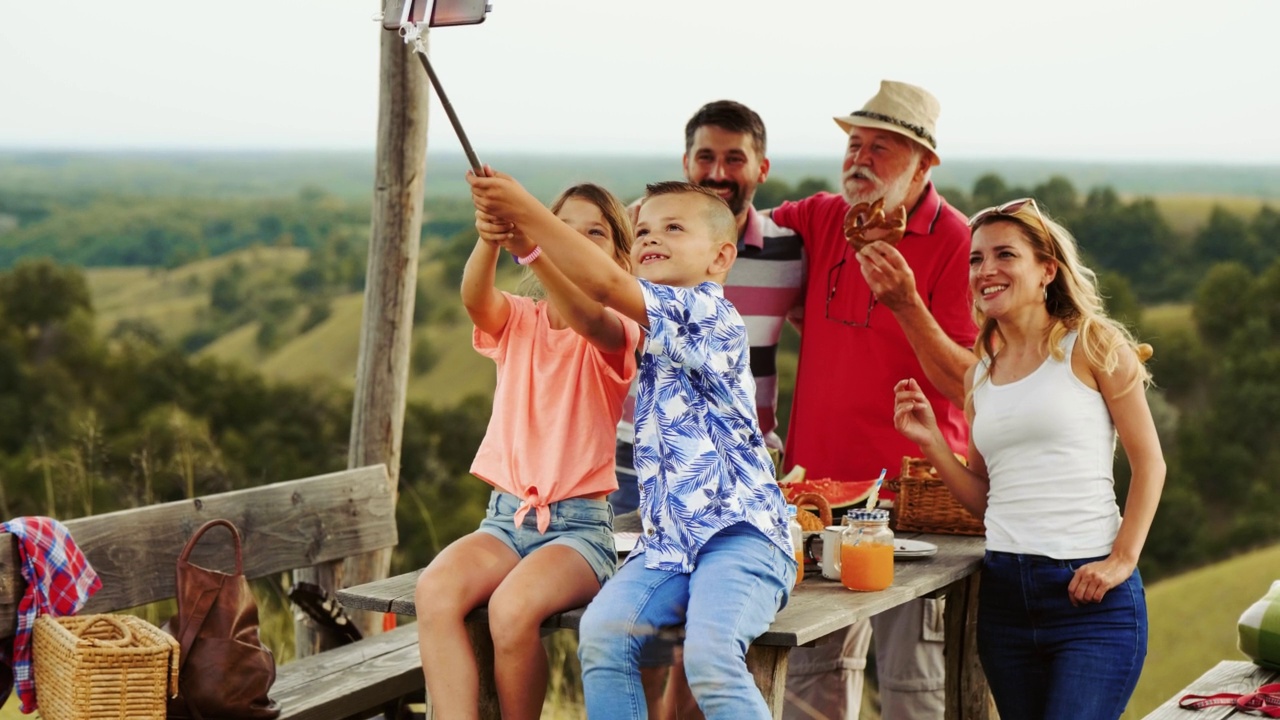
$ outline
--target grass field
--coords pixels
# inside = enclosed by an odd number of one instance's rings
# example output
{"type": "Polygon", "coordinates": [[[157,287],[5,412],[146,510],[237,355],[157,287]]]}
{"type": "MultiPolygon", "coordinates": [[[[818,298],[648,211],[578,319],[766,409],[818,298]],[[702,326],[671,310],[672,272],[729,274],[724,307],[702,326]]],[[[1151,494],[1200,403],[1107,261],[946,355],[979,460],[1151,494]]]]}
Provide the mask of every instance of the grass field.
{"type": "Polygon", "coordinates": [[[1147,589],[1150,629],[1149,649],[1143,673],[1125,718],[1140,718],[1172,696],[1200,675],[1224,659],[1247,659],[1236,648],[1237,622],[1241,612],[1264,595],[1273,580],[1280,579],[1280,544],[1249,553],[1156,583],[1147,589]]]}
{"type": "MultiPolygon", "coordinates": [[[[1152,198],[1172,229],[1180,233],[1193,233],[1206,224],[1208,218],[1214,206],[1219,206],[1247,220],[1252,218],[1263,205],[1265,201],[1248,197],[1227,197],[1208,195],[1157,195],[1152,198]]],[[[1271,201],[1272,207],[1280,206],[1279,202],[1271,201]]]]}

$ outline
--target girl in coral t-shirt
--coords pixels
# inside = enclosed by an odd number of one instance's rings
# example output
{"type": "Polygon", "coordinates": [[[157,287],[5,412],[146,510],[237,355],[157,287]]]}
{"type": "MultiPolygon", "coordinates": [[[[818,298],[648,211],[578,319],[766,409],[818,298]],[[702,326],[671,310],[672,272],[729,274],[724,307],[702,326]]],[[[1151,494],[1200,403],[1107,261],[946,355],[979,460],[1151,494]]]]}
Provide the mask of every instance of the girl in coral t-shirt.
{"type": "MultiPolygon", "coordinates": [[[[495,486],[481,528],[446,547],[420,575],[415,593],[420,649],[428,693],[439,717],[475,717],[478,704],[478,670],[463,620],[470,611],[487,603],[495,652],[495,678],[503,718],[539,718],[546,689],[548,664],[540,641],[539,626],[548,616],[589,603],[616,568],[611,509],[604,497],[617,487],[614,469],[614,432],[635,369],[640,326],[583,294],[524,237],[498,239],[481,235],[466,265],[461,287],[464,305],[475,326],[472,342],[479,353],[496,361],[497,379],[492,417],[471,469],[474,475],[495,486]],[[545,299],[515,296],[494,288],[495,266],[504,247],[532,272],[545,292],[545,299]]],[[[551,207],[553,212],[628,270],[632,230],[625,209],[613,195],[598,186],[585,184],[568,188],[551,207]]]]}

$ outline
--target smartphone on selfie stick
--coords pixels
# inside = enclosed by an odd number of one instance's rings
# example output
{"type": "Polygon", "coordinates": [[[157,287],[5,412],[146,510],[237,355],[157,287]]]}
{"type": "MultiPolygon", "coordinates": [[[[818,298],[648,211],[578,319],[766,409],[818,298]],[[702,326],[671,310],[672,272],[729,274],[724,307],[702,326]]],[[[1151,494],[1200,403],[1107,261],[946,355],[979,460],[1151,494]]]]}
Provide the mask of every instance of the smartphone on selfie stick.
{"type": "Polygon", "coordinates": [[[384,0],[382,23],[384,29],[398,31],[407,43],[412,43],[434,89],[452,125],[473,170],[478,175],[482,175],[482,167],[430,62],[421,39],[422,32],[429,27],[435,27],[476,24],[482,23],[491,7],[486,0],[384,0]]]}

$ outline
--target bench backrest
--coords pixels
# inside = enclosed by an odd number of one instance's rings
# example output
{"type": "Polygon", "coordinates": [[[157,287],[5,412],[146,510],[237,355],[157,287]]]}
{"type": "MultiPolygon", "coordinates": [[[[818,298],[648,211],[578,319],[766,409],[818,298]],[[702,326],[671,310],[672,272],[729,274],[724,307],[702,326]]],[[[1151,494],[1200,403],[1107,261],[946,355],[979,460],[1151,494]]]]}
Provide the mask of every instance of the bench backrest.
{"type": "MultiPolygon", "coordinates": [[[[66,525],[104,584],[81,612],[112,612],[175,596],[175,561],[191,535],[206,521],[217,518],[231,519],[242,535],[244,574],[251,579],[391,547],[397,543],[394,493],[383,464],[320,476],[66,521],[66,525]]],[[[16,538],[0,532],[0,638],[12,636],[16,622],[16,609],[25,587],[19,570],[16,538]]],[[[228,533],[217,527],[206,534],[191,556],[195,564],[228,572],[235,566],[228,533]]]]}

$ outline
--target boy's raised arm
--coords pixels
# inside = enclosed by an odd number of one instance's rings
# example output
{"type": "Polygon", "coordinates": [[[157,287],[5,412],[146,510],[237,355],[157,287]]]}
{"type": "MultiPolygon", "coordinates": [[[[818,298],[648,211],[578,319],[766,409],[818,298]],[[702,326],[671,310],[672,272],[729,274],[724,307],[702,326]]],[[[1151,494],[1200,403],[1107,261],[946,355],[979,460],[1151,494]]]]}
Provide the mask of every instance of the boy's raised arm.
{"type": "Polygon", "coordinates": [[[478,209],[490,215],[503,218],[517,226],[526,237],[535,238],[538,245],[560,271],[590,298],[615,309],[644,327],[648,326],[644,297],[638,281],[604,254],[589,240],[560,220],[509,175],[492,171],[490,177],[479,177],[469,172],[466,179],[472,188],[473,202],[478,209]]]}

